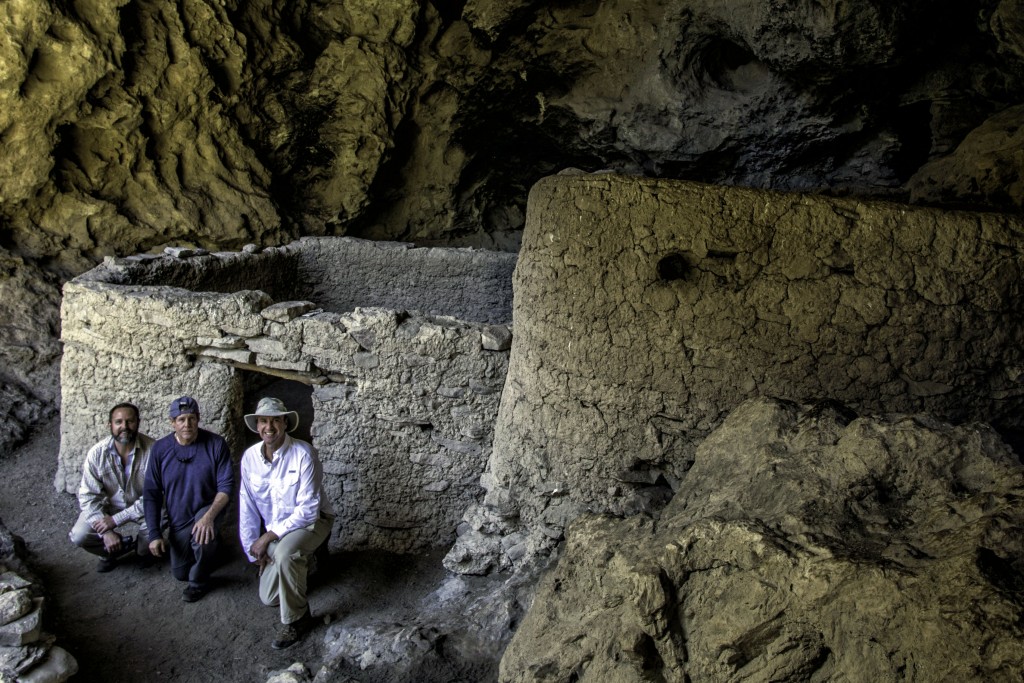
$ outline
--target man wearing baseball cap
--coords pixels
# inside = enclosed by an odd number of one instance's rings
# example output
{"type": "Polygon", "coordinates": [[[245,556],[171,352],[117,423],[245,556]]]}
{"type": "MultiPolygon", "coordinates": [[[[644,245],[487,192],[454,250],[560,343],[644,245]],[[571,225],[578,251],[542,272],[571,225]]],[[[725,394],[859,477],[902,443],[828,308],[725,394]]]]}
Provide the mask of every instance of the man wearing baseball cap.
{"type": "Polygon", "coordinates": [[[268,605],[280,607],[280,626],[271,646],[277,650],[288,647],[303,637],[312,620],[307,599],[307,577],[310,556],[328,539],[335,514],[322,486],[322,467],[316,451],[310,443],[289,436],[298,425],[298,413],[288,410],[281,399],[267,397],[259,401],[255,413],[244,416],[247,427],[259,435],[260,441],[247,449],[242,456],[239,513],[239,530],[242,546],[249,559],[259,567],[261,601],[268,605]],[[261,526],[267,530],[261,535],[261,526]]]}
{"type": "Polygon", "coordinates": [[[229,449],[223,437],[199,427],[200,412],[197,402],[187,395],[171,402],[169,410],[172,433],[156,441],[152,448],[143,494],[145,517],[149,532],[149,550],[156,557],[163,556],[169,547],[172,576],[188,583],[182,594],[184,602],[196,602],[210,590],[209,577],[215,567],[220,519],[234,491],[234,479],[229,449]],[[167,515],[167,540],[163,537],[160,523],[163,510],[167,515]]]}

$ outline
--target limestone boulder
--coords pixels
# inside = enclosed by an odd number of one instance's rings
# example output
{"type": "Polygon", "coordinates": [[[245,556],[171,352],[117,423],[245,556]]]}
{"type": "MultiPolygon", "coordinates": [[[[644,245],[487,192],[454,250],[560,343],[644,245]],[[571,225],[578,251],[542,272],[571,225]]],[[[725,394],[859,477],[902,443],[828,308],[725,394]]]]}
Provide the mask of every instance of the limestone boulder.
{"type": "Polygon", "coordinates": [[[897,680],[1015,681],[1024,666],[1020,614],[1024,604],[1024,507],[1024,470],[1019,459],[990,428],[980,425],[951,426],[922,414],[858,417],[836,404],[801,405],[769,399],[745,401],[700,447],[686,483],[659,519],[587,516],[569,530],[564,557],[542,582],[529,613],[502,658],[500,681],[742,680],[746,681],[897,680]]]}

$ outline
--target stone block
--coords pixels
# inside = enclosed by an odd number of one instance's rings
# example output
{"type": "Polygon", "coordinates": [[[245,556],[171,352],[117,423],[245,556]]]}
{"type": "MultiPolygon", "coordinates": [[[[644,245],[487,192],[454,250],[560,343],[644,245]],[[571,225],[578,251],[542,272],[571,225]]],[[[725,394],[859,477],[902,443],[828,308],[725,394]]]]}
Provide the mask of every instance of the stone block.
{"type": "Polygon", "coordinates": [[[491,351],[506,351],[511,348],[512,340],[512,331],[506,326],[492,325],[484,328],[481,334],[481,344],[484,349],[491,351]]]}
{"type": "Polygon", "coordinates": [[[246,342],[245,338],[235,335],[225,335],[225,336],[213,338],[209,337],[198,337],[196,341],[197,345],[201,347],[213,347],[219,349],[241,349],[246,347],[246,342]]]}
{"type": "Polygon", "coordinates": [[[60,683],[67,680],[77,673],[79,668],[77,661],[69,652],[58,646],[53,646],[48,650],[44,659],[34,667],[21,675],[18,683],[60,683]]]}
{"type": "Polygon", "coordinates": [[[200,248],[178,247],[165,247],[164,254],[173,258],[183,259],[208,254],[207,250],[200,248]]]}
{"type": "Polygon", "coordinates": [[[270,321],[280,323],[286,323],[317,308],[315,303],[307,301],[287,301],[285,302],[279,302],[265,308],[261,312],[262,317],[270,321]]]}
{"type": "Polygon", "coordinates": [[[23,616],[0,626],[0,646],[18,647],[38,640],[41,631],[43,598],[35,598],[32,610],[23,616]]]}
{"type": "Polygon", "coordinates": [[[32,583],[15,572],[9,571],[0,571],[0,594],[24,588],[30,587],[32,583]]]}
{"type": "Polygon", "coordinates": [[[33,607],[33,603],[30,592],[26,587],[18,590],[0,593],[0,625],[6,625],[18,619],[29,613],[33,607]]]}
{"type": "Polygon", "coordinates": [[[255,354],[248,350],[211,347],[207,347],[199,350],[199,355],[209,359],[218,359],[247,364],[252,364],[255,354]]]}
{"type": "Polygon", "coordinates": [[[292,360],[291,356],[298,355],[298,349],[291,349],[279,339],[261,336],[246,339],[246,346],[252,351],[263,356],[273,357],[292,360]]]}
{"type": "Polygon", "coordinates": [[[307,361],[302,361],[292,362],[259,355],[256,356],[256,363],[258,366],[295,372],[309,372],[313,369],[311,363],[307,361]]]}

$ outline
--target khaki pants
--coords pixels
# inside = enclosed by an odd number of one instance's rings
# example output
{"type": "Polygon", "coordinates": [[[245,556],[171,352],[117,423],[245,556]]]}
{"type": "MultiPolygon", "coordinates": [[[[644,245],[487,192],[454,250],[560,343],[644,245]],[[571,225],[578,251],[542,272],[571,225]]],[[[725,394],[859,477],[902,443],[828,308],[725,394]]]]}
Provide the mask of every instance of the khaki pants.
{"type": "MultiPolygon", "coordinates": [[[[81,512],[75,524],[69,533],[69,538],[73,544],[95,555],[102,557],[107,557],[102,537],[93,530],[85,512],[81,512]]],[[[123,537],[135,533],[136,539],[134,551],[139,555],[148,555],[148,536],[145,522],[141,526],[133,521],[126,521],[114,530],[123,537]]],[[[131,548],[122,548],[122,554],[134,549],[131,548]]],[[[120,510],[113,510],[108,514],[116,514],[120,510]]]]}
{"type": "Polygon", "coordinates": [[[288,624],[298,620],[304,615],[308,606],[307,593],[307,573],[309,558],[329,536],[332,528],[332,519],[321,517],[314,524],[291,532],[269,545],[268,553],[274,560],[267,564],[260,579],[260,600],[268,606],[280,605],[280,619],[282,624],[288,624]]]}

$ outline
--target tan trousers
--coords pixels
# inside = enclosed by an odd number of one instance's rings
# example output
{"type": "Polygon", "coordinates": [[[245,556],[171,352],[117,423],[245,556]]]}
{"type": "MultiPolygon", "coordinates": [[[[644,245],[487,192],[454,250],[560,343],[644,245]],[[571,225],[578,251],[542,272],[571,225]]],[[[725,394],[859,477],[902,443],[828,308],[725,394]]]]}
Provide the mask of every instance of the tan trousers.
{"type": "MultiPolygon", "coordinates": [[[[107,556],[101,536],[93,531],[85,512],[81,512],[75,524],[69,533],[69,538],[72,543],[95,555],[102,557],[107,556]]],[[[145,523],[140,526],[135,521],[127,521],[114,530],[123,537],[132,533],[136,535],[135,552],[139,555],[148,555],[148,535],[145,523]]],[[[123,548],[122,553],[129,552],[133,548],[123,548]]],[[[121,510],[111,510],[110,514],[114,514],[121,510]]]]}
{"type": "Polygon", "coordinates": [[[260,579],[260,600],[268,606],[280,605],[280,619],[283,624],[291,623],[301,618],[305,613],[308,606],[307,593],[307,572],[309,558],[328,537],[332,527],[332,520],[321,517],[312,525],[292,531],[277,541],[271,543],[267,552],[274,560],[267,564],[260,579]]]}

